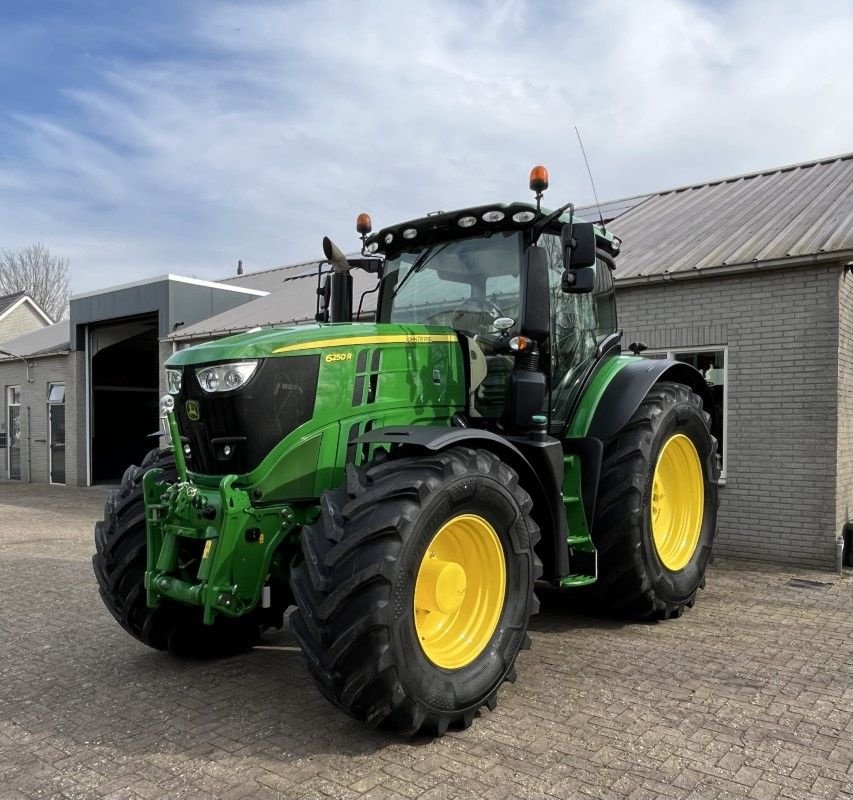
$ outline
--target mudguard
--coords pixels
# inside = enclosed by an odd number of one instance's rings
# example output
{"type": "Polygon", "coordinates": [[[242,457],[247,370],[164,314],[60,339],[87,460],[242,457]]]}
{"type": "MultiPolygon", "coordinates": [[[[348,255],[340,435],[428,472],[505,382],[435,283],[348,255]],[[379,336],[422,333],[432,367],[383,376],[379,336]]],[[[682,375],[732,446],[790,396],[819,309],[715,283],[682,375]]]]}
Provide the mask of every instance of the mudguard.
{"type": "Polygon", "coordinates": [[[626,425],[652,386],[660,381],[670,381],[684,384],[701,397],[706,410],[711,408],[711,398],[707,384],[700,372],[690,365],[667,359],[647,359],[638,357],[618,372],[609,383],[603,394],[590,423],[587,435],[607,442],[626,425]]]}
{"type": "Polygon", "coordinates": [[[565,509],[562,502],[563,459],[562,442],[549,436],[543,441],[536,441],[523,437],[504,437],[490,431],[471,428],[453,428],[434,426],[399,427],[395,426],[369,432],[356,439],[356,443],[375,444],[392,444],[407,448],[422,449],[435,452],[457,445],[490,450],[517,472],[523,487],[533,499],[533,515],[541,530],[543,545],[547,540],[550,546],[541,547],[540,556],[543,562],[545,579],[557,579],[570,574],[565,509]]]}

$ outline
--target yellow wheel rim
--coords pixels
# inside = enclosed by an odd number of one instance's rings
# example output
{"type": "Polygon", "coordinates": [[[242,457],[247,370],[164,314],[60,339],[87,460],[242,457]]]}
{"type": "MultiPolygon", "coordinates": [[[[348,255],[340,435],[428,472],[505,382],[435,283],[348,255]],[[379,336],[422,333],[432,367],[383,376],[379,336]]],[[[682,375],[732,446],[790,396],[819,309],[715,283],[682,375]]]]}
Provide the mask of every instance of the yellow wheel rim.
{"type": "Polygon", "coordinates": [[[506,590],[506,565],[502,546],[494,528],[481,516],[466,514],[455,517],[444,524],[431,541],[419,567],[415,583],[414,604],[416,634],[425,655],[436,666],[447,669],[459,669],[473,662],[487,646],[493,636],[503,609],[506,590]]]}
{"type": "Polygon", "coordinates": [[[665,442],[660,452],[653,476],[651,510],[651,519],[653,539],[658,556],[664,567],[673,572],[683,569],[689,562],[697,547],[701,532],[704,508],[704,482],[701,462],[693,442],[684,434],[675,434],[665,442]]]}

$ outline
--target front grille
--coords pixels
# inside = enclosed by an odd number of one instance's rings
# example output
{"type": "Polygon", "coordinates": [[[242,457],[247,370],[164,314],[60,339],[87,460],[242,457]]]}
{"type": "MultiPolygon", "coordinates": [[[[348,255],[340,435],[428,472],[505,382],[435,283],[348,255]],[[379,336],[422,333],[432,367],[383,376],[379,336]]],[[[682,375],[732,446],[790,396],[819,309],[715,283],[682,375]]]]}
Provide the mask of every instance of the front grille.
{"type": "Polygon", "coordinates": [[[319,368],[319,354],[264,359],[246,385],[230,392],[206,393],[201,388],[195,374],[202,364],[183,367],[182,391],[177,399],[176,408],[181,434],[188,440],[191,450],[190,468],[197,473],[217,475],[246,473],[255,468],[279,441],[313,417],[319,368]],[[197,403],[197,419],[191,419],[187,409],[197,403]]]}

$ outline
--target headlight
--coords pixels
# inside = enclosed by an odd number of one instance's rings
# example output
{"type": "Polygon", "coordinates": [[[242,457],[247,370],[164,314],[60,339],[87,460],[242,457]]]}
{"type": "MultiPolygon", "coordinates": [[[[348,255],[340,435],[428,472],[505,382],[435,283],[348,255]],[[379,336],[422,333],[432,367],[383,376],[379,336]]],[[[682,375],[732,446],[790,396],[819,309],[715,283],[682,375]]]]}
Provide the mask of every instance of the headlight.
{"type": "Polygon", "coordinates": [[[218,367],[212,367],[199,370],[197,370],[197,378],[202,389],[208,392],[215,392],[219,389],[220,379],[217,371],[218,367]]]}
{"type": "Polygon", "coordinates": [[[196,374],[199,384],[204,391],[209,393],[231,391],[240,388],[251,378],[258,366],[258,361],[246,361],[203,367],[196,369],[196,374]]]}
{"type": "Polygon", "coordinates": [[[167,390],[170,395],[177,395],[180,393],[182,386],[182,374],[180,370],[176,369],[166,368],[166,380],[167,390]]]}

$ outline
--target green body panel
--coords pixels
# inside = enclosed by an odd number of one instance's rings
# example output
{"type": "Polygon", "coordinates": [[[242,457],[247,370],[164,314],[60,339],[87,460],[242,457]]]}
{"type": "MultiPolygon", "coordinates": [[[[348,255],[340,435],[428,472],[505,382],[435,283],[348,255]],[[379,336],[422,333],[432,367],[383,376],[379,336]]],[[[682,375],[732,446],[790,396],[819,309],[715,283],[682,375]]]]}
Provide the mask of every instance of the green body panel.
{"type": "Polygon", "coordinates": [[[592,419],[605,392],[610,383],[618,373],[634,360],[633,356],[618,355],[609,357],[600,365],[586,389],[566,432],[566,437],[581,437],[587,435],[592,419]]]}
{"type": "Polygon", "coordinates": [[[356,322],[352,323],[317,323],[295,326],[281,326],[253,332],[248,332],[197,345],[176,352],[166,361],[167,366],[214,363],[252,358],[262,358],[296,352],[312,353],[343,350],[358,345],[361,340],[368,338],[401,336],[409,340],[397,344],[415,348],[426,341],[425,337],[453,336],[453,331],[448,327],[434,325],[375,323],[356,322]]]}
{"type": "MultiPolygon", "coordinates": [[[[314,325],[244,334],[180,351],[167,360],[168,367],[257,358],[279,358],[316,353],[321,355],[313,417],[280,441],[254,470],[244,475],[210,476],[187,471],[180,448],[175,449],[178,484],[162,483],[159,470],[149,471],[143,480],[149,548],[146,584],[149,605],[156,605],[162,596],[203,607],[208,623],[217,612],[236,617],[256,607],[277,553],[298,554],[297,528],[317,515],[320,493],[341,484],[347,459],[358,463],[371,455],[366,446],[352,445],[352,440],[367,430],[393,425],[449,425],[453,415],[465,407],[465,380],[461,349],[456,334],[446,327],[355,323],[314,325]],[[204,541],[200,568],[195,573],[178,577],[180,539],[204,541]],[[374,351],[380,352],[373,402],[366,402],[374,351]],[[358,353],[366,350],[365,366],[360,372],[358,353]],[[356,386],[361,385],[362,394],[356,399],[356,386]]],[[[173,441],[179,441],[180,432],[173,412],[166,414],[173,441]]]]}
{"type": "MultiPolygon", "coordinates": [[[[456,334],[448,327],[388,324],[349,323],[310,325],[240,335],[180,351],[167,360],[167,367],[255,358],[280,358],[317,353],[321,356],[313,418],[284,438],[253,471],[237,478],[236,486],[249,486],[263,502],[318,498],[323,490],[337,486],[342,479],[347,447],[353,425],[361,433],[387,425],[448,424],[451,417],[465,407],[465,377],[461,350],[456,334]],[[381,358],[374,403],[365,404],[372,355],[378,349],[381,358]],[[358,353],[366,350],[366,368],[358,372],[358,353]],[[362,394],[354,404],[354,386],[361,375],[362,394]]],[[[207,477],[190,473],[196,483],[212,485],[207,477]]]]}
{"type": "MultiPolygon", "coordinates": [[[[566,513],[568,529],[568,542],[571,554],[579,552],[595,557],[595,551],[586,517],[582,496],[582,466],[581,461],[576,454],[564,457],[564,474],[562,488],[562,499],[566,513]]],[[[569,575],[561,580],[560,585],[564,587],[586,585],[595,582],[597,576],[594,572],[569,575]]]]}
{"type": "MultiPolygon", "coordinates": [[[[577,455],[569,455],[564,458],[564,472],[562,490],[562,497],[567,517],[570,554],[577,552],[588,554],[587,563],[595,558],[596,551],[589,528],[582,496],[582,473],[583,465],[577,455]]],[[[580,399],[578,406],[566,432],[567,439],[587,436],[592,419],[607,388],[616,375],[632,361],[632,356],[613,355],[606,358],[598,367],[580,399]]],[[[576,587],[594,583],[597,578],[596,570],[585,573],[577,573],[565,577],[559,582],[562,587],[576,587]]]]}

